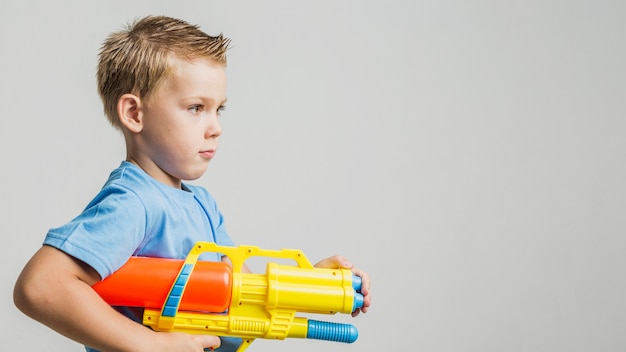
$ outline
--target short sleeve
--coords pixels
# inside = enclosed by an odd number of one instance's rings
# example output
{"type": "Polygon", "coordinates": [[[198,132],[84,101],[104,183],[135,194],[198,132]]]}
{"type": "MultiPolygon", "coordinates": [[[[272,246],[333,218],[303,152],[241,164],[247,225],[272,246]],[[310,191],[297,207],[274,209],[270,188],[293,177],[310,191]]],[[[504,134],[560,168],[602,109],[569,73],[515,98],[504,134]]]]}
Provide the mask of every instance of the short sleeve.
{"type": "Polygon", "coordinates": [[[57,248],[71,256],[84,262],[94,268],[102,278],[107,277],[124,264],[133,253],[144,237],[146,225],[146,215],[145,208],[139,197],[130,190],[118,185],[109,185],[103,188],[100,192],[81,214],[63,226],[50,229],[43,243],[57,248]]]}

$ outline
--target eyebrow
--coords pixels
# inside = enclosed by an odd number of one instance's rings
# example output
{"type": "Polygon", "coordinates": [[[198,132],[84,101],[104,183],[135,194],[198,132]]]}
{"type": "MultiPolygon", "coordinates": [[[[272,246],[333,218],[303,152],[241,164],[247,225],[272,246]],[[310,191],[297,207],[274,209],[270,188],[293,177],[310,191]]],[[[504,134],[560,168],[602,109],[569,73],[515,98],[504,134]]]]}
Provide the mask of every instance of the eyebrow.
{"type": "Polygon", "coordinates": [[[194,100],[192,99],[197,99],[201,101],[207,101],[211,103],[219,103],[220,106],[222,106],[226,103],[228,99],[226,98],[225,98],[221,101],[219,101],[211,97],[195,96],[189,96],[191,97],[183,98],[183,101],[194,100]]]}

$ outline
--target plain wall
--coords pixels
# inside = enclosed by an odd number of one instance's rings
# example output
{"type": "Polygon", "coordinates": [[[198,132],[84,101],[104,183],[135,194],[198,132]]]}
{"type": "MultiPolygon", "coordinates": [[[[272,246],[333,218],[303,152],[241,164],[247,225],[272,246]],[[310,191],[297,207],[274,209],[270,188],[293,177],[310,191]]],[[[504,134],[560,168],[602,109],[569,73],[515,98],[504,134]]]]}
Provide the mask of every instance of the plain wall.
{"type": "Polygon", "coordinates": [[[0,5],[0,133],[2,222],[0,313],[2,317],[0,351],[82,351],[82,347],[21,314],[12,303],[12,287],[23,265],[39,247],[48,229],[62,224],[78,214],[125,156],[122,136],[107,124],[96,90],[95,69],[99,45],[108,33],[139,16],[158,14],[184,18],[213,35],[221,32],[232,39],[228,72],[228,108],[224,114],[222,144],[206,175],[194,183],[204,185],[217,199],[235,241],[270,249],[301,248],[312,262],[340,252],[372,275],[373,304],[369,313],[356,319],[342,315],[315,317],[321,320],[354,323],[361,335],[355,344],[342,344],[310,340],[256,341],[250,351],[495,351],[626,351],[626,222],[626,166],[626,40],[625,2],[599,0],[463,1],[314,1],[3,1],[0,5]]]}

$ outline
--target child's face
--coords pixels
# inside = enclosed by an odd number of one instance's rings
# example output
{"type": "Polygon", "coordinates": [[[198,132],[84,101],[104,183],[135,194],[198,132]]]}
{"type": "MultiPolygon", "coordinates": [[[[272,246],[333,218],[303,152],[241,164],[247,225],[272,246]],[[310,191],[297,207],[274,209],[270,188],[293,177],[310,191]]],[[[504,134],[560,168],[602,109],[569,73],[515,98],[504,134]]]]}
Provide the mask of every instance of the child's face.
{"type": "Polygon", "coordinates": [[[226,81],[225,68],[206,60],[196,60],[191,62],[181,61],[179,66],[171,76],[159,85],[142,105],[143,119],[143,128],[140,134],[144,165],[141,165],[151,176],[162,182],[176,187],[180,187],[180,180],[193,180],[203,175],[210,161],[215,155],[222,130],[218,119],[220,112],[226,101],[226,81]]]}

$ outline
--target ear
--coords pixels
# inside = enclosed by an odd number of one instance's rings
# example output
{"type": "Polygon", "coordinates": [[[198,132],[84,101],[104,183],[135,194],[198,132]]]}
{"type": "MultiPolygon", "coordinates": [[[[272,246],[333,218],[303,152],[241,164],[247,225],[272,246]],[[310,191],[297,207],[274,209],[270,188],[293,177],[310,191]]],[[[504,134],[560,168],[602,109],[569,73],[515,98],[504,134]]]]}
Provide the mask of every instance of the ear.
{"type": "Polygon", "coordinates": [[[143,129],[142,118],[141,103],[141,99],[135,95],[131,94],[123,94],[118,101],[117,108],[118,116],[121,125],[131,132],[135,133],[139,133],[143,129]]]}

